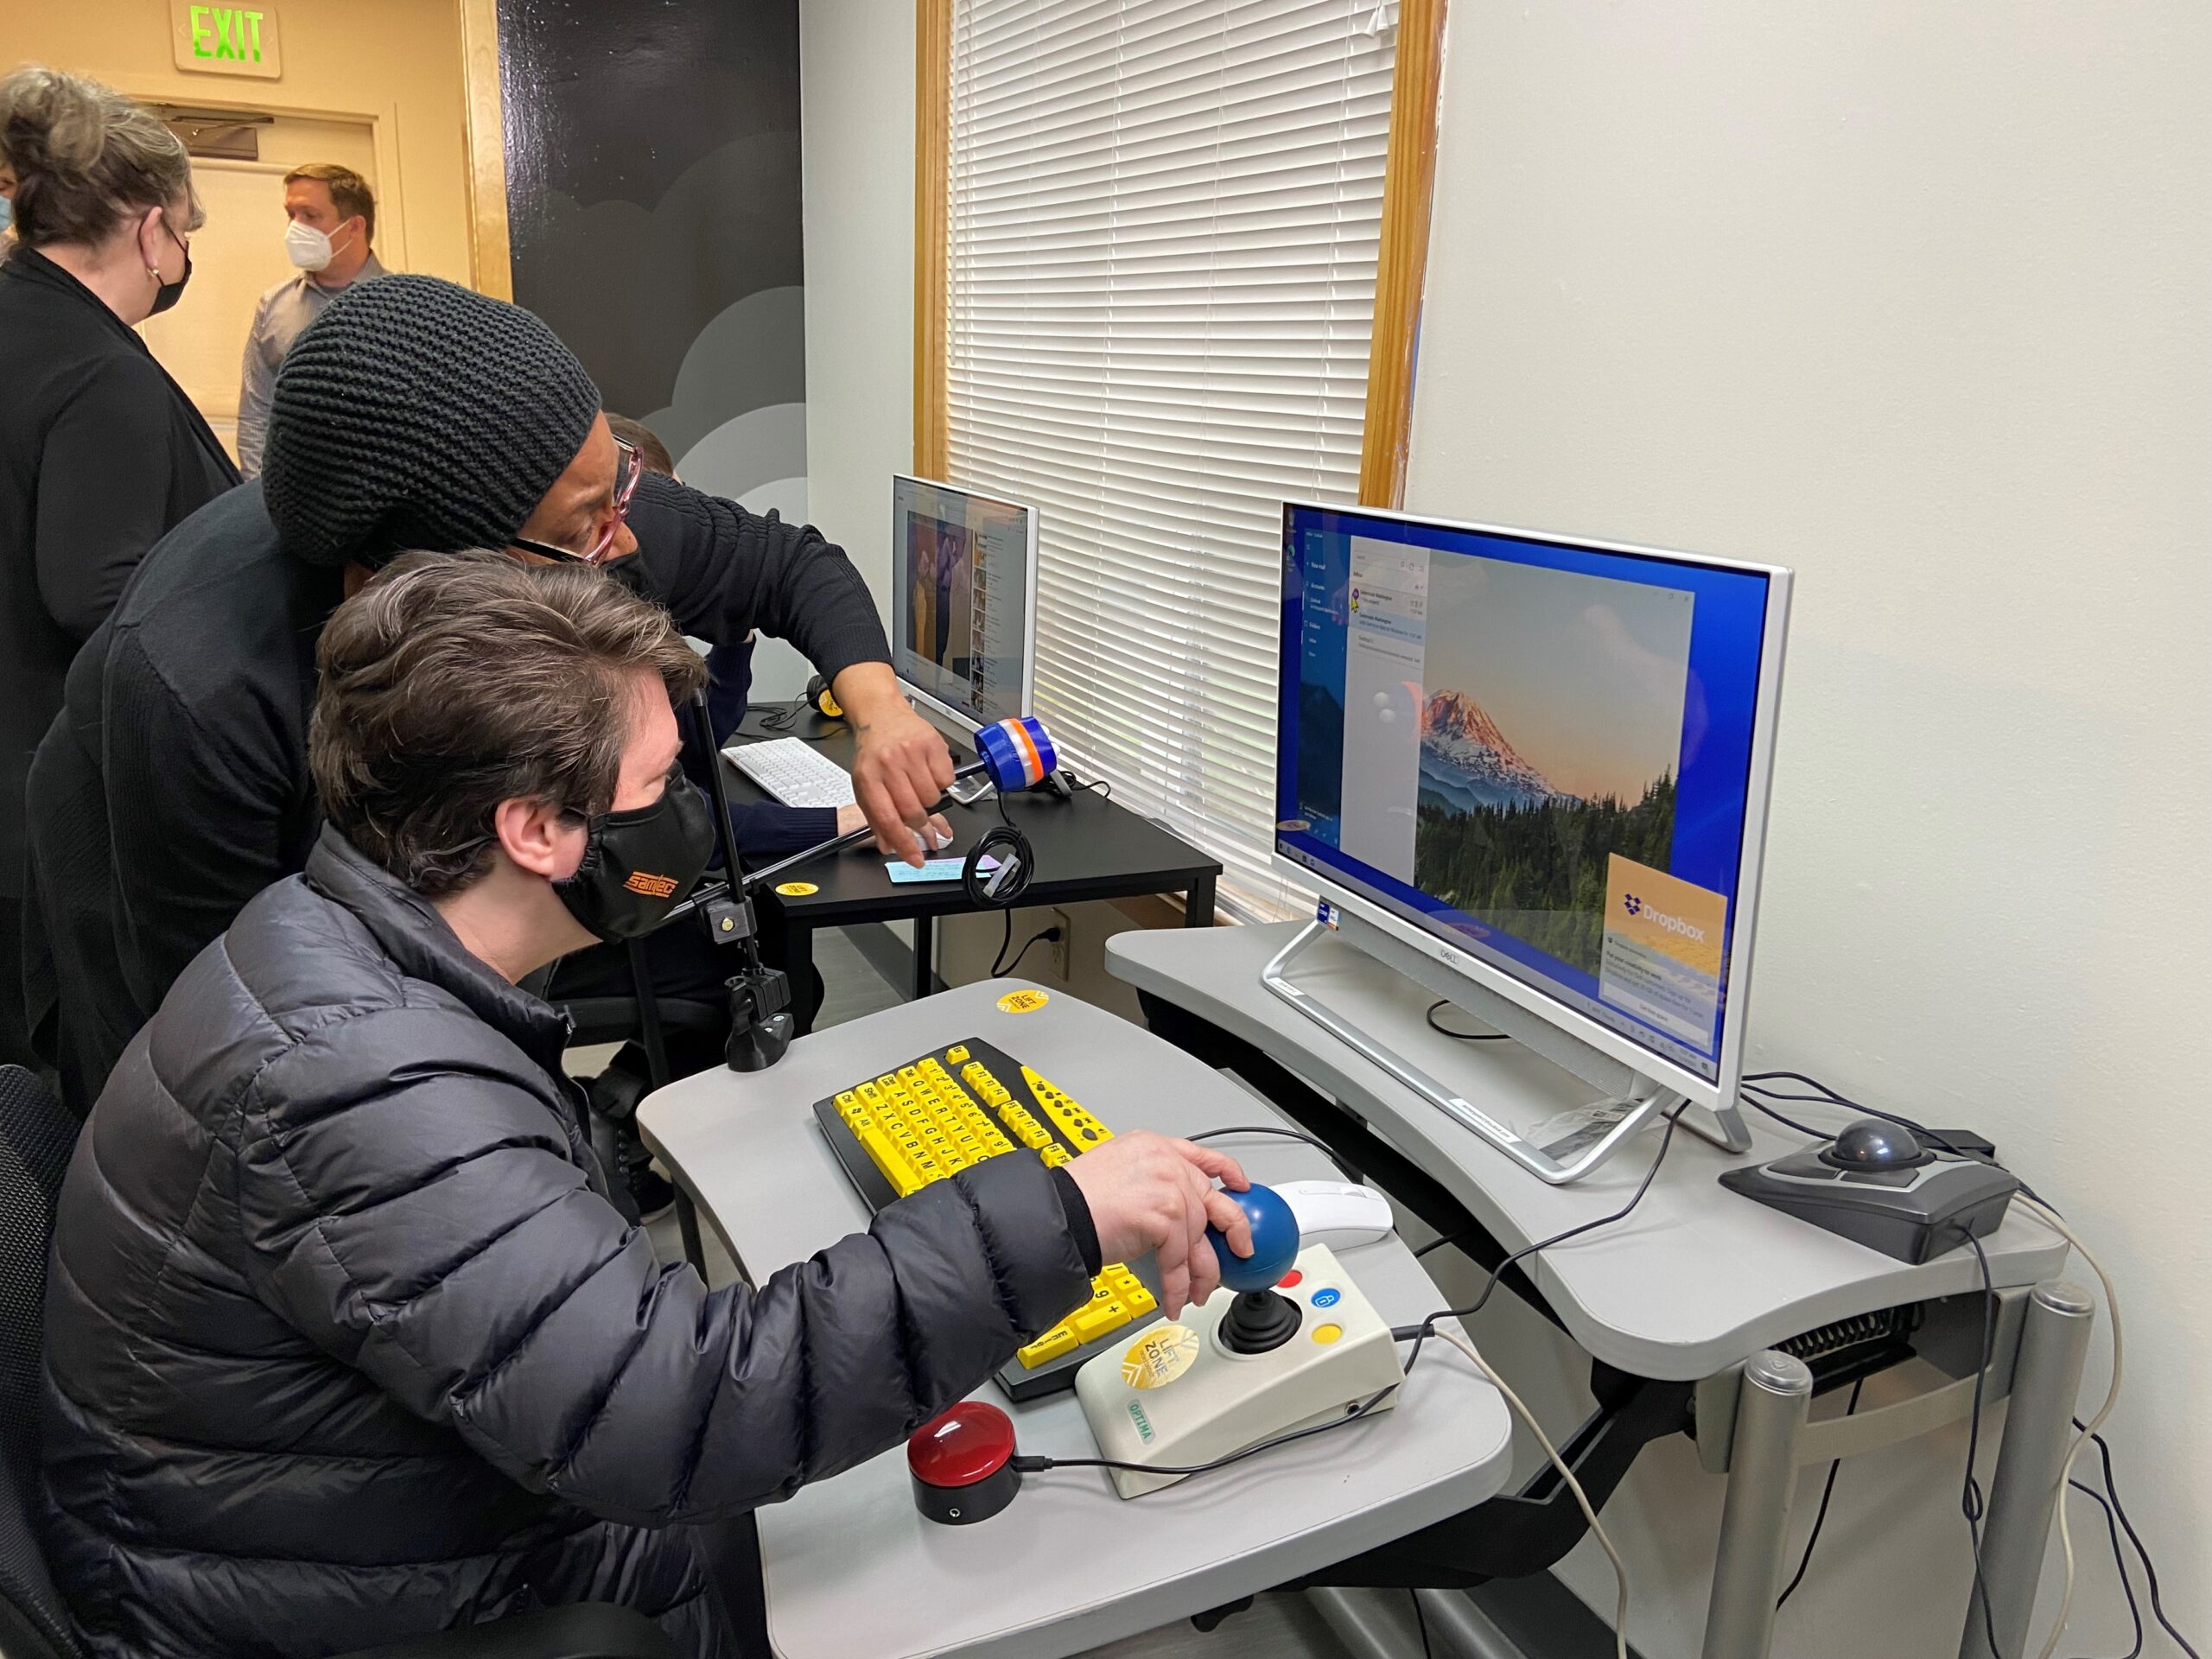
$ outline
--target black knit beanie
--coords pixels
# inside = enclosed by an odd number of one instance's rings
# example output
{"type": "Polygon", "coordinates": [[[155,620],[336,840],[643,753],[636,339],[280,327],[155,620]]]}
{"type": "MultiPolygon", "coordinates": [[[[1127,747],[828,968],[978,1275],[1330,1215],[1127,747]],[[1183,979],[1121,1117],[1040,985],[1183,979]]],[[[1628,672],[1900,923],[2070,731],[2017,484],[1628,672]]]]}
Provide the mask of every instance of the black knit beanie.
{"type": "Polygon", "coordinates": [[[404,550],[449,550],[505,545],[575,455],[601,407],[599,391],[582,365],[546,324],[531,313],[437,278],[403,274],[353,284],[299,336],[276,378],[262,475],[268,508],[286,552],[308,563],[333,567],[353,561],[377,568],[404,550]]]}

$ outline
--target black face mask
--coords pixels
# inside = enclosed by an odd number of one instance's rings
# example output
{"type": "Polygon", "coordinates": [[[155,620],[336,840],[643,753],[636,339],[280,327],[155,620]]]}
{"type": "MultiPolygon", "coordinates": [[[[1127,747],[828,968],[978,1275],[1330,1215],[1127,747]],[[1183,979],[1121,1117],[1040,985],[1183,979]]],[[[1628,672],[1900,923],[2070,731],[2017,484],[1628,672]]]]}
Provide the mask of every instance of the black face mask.
{"type": "Polygon", "coordinates": [[[698,882],[717,847],[710,806],[679,770],[671,775],[659,800],[648,806],[590,817],[586,850],[575,874],[552,885],[574,918],[601,939],[613,942],[642,937],[657,928],[698,882]]]}
{"type": "Polygon", "coordinates": [[[175,282],[162,282],[159,283],[149,315],[157,315],[169,310],[179,302],[192,276],[192,262],[189,250],[180,242],[185,255],[185,268],[182,276],[175,282]]]}

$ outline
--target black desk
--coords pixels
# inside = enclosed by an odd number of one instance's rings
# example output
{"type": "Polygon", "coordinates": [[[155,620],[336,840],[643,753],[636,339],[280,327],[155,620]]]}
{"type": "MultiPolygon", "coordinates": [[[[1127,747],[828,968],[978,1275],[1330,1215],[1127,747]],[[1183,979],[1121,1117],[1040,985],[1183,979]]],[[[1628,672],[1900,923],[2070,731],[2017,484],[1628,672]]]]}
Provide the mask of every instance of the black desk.
{"type": "MultiPolygon", "coordinates": [[[[1034,849],[1036,870],[1018,906],[1038,907],[1183,891],[1186,926],[1211,926],[1220,863],[1167,830],[1095,791],[1080,791],[1068,802],[1038,791],[1006,798],[1007,816],[1027,835],[1034,849]]],[[[806,983],[812,961],[812,933],[818,928],[904,918],[914,930],[911,996],[923,998],[933,990],[933,924],[936,917],[976,912],[960,881],[895,886],[885,870],[886,855],[870,842],[793,870],[789,880],[810,884],[817,890],[799,896],[763,892],[755,902],[779,916],[786,935],[786,966],[797,987],[806,983]]],[[[797,703],[789,732],[764,730],[758,705],[731,738],[732,743],[787,735],[810,740],[823,754],[849,772],[855,741],[842,721],[826,721],[797,703]]],[[[962,856],[1001,819],[998,804],[987,795],[969,808],[949,804],[943,812],[956,838],[935,856],[962,856]]],[[[723,763],[733,804],[770,799],[741,771],[723,763]]],[[[957,764],[973,760],[973,751],[953,744],[957,764]]]]}

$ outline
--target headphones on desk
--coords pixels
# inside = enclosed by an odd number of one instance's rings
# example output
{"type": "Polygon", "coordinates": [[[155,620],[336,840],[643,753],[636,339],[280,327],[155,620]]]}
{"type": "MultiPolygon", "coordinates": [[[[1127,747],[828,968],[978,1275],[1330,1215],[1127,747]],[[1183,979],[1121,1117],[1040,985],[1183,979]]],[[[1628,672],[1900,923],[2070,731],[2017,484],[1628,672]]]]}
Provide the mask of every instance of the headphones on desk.
{"type": "Polygon", "coordinates": [[[844,718],[844,712],[836,697],[826,677],[818,673],[810,677],[805,688],[804,702],[814,712],[825,718],[836,720],[844,718]]]}

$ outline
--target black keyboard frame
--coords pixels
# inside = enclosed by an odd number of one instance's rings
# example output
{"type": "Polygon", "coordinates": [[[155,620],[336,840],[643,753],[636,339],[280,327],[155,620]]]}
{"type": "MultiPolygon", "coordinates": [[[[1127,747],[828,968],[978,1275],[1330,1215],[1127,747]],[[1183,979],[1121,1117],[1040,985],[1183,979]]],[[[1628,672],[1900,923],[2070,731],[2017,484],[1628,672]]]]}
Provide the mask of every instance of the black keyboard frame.
{"type": "MultiPolygon", "coordinates": [[[[849,1090],[935,1058],[987,1116],[1005,1132],[1005,1124],[960,1074],[965,1064],[981,1062],[1052,1139],[1076,1157],[1084,1149],[1071,1142],[1022,1078],[1022,1062],[982,1039],[969,1038],[951,1041],[845,1086],[849,1090]],[[956,1064],[946,1057],[953,1048],[966,1048],[969,1058],[956,1064]]],[[[1160,1306],[1033,1370],[1011,1357],[994,1376],[1010,1400],[1019,1402],[1073,1389],[1077,1370],[1096,1354],[1122,1348],[1135,1334],[1164,1316],[1160,1306]]],[[[833,1095],[815,1102],[812,1109],[833,1155],[873,1214],[896,1201],[899,1195],[842,1120],[833,1095]]],[[[1165,1300],[1155,1261],[1149,1253],[1126,1264],[1160,1303],[1165,1300]]],[[[1086,1102],[1084,1106],[1109,1130],[1116,1128],[1086,1102]]],[[[1017,1141],[1010,1155],[1037,1156],[1017,1141]]],[[[1042,1333],[1027,1332],[1025,1341],[1042,1333]]]]}

